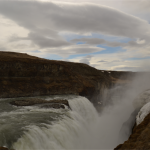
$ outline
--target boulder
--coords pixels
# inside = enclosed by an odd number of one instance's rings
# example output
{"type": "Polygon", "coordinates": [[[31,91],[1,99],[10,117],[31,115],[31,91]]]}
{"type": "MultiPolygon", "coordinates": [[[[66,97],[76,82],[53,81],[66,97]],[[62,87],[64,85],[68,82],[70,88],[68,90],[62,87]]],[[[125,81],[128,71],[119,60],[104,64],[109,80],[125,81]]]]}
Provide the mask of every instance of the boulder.
{"type": "Polygon", "coordinates": [[[42,105],[41,108],[50,108],[61,109],[59,108],[65,109],[65,106],[62,104],[54,103],[52,104],[42,105]]]}
{"type": "Polygon", "coordinates": [[[37,104],[47,103],[47,101],[42,99],[34,98],[27,98],[29,99],[19,100],[15,100],[10,102],[10,104],[17,106],[31,106],[37,104]]]}

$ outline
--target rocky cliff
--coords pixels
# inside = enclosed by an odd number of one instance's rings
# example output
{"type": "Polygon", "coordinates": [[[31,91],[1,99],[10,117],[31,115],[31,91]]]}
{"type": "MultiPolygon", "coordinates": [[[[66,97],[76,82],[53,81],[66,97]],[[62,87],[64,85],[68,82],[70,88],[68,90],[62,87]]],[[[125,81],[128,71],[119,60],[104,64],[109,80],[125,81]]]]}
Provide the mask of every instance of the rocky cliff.
{"type": "Polygon", "coordinates": [[[0,93],[0,98],[17,97],[23,97],[44,95],[63,94],[75,94],[85,96],[89,99],[94,103],[99,99],[101,94],[105,88],[110,88],[116,81],[118,77],[122,76],[127,77],[129,73],[127,72],[122,72],[110,71],[112,72],[98,70],[85,64],[61,61],[52,60],[48,60],[32,56],[26,54],[11,52],[0,52],[0,86],[1,84],[0,93]]]}
{"type": "Polygon", "coordinates": [[[149,150],[150,148],[150,114],[148,114],[145,118],[143,122],[137,126],[135,125],[133,129],[133,133],[130,135],[129,139],[122,144],[118,145],[115,149],[116,150],[126,150],[124,149],[129,150],[129,149],[140,150],[149,150]]]}
{"type": "MultiPolygon", "coordinates": [[[[134,99],[133,104],[135,109],[136,107],[135,111],[131,114],[130,118],[133,123],[135,123],[133,128],[128,129],[132,131],[129,133],[133,133],[129,136],[129,139],[122,144],[118,145],[115,149],[116,150],[130,149],[139,150],[146,150],[150,149],[150,114],[150,89],[147,89],[143,91],[134,99]]],[[[148,78],[150,74],[148,73],[147,72],[148,78]]],[[[129,122],[126,122],[128,125],[129,128],[129,122]]],[[[130,124],[130,127],[132,127],[132,124],[130,124]]]]}

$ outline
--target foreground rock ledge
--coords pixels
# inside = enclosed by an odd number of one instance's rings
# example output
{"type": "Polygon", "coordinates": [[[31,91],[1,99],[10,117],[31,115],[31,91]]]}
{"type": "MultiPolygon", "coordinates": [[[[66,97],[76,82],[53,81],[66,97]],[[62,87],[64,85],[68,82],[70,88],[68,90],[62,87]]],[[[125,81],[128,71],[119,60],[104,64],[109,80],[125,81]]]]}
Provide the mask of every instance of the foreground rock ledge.
{"type": "Polygon", "coordinates": [[[148,115],[147,115],[142,123],[137,126],[134,127],[133,132],[130,136],[129,139],[122,144],[118,145],[114,150],[126,150],[124,149],[129,150],[133,149],[136,150],[150,150],[150,114],[148,115]]]}
{"type": "Polygon", "coordinates": [[[65,105],[69,108],[71,109],[67,100],[62,100],[58,99],[47,101],[42,99],[34,98],[29,98],[31,99],[17,100],[11,101],[10,104],[17,106],[30,106],[38,104],[47,104],[45,105],[40,106],[43,108],[55,108],[57,109],[62,108],[64,109],[65,108],[64,104],[65,105]]]}

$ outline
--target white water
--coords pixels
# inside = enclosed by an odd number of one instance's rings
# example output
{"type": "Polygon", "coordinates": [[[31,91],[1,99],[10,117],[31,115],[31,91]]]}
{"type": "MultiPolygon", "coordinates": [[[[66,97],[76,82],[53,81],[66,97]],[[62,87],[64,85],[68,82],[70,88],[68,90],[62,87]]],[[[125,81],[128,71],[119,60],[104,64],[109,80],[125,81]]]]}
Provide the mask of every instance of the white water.
{"type": "Polygon", "coordinates": [[[24,133],[24,134],[13,146],[14,149],[19,150],[35,150],[62,149],[90,149],[95,145],[91,145],[91,140],[92,140],[90,136],[94,136],[92,131],[94,127],[94,125],[97,121],[99,117],[95,109],[91,103],[86,98],[82,97],[78,97],[71,100],[69,102],[72,111],[68,111],[62,119],[52,125],[45,124],[45,127],[29,126],[28,127],[28,131],[24,133]]]}
{"type": "Polygon", "coordinates": [[[81,149],[79,150],[86,149],[92,150],[95,149],[114,149],[118,145],[120,141],[124,141],[127,137],[122,137],[124,138],[119,140],[119,132],[121,128],[123,123],[128,119],[131,113],[133,108],[131,107],[129,103],[125,102],[126,101],[120,103],[114,107],[110,107],[110,109],[105,109],[103,115],[99,116],[94,107],[89,101],[88,99],[79,96],[79,97],[69,100],[70,108],[71,106],[72,111],[66,111],[62,119],[53,123],[52,125],[46,124],[41,127],[33,125],[26,127],[28,129],[23,135],[17,142],[12,145],[15,150],[52,150],[50,149],[57,150],[64,150],[69,149],[67,150],[81,149]],[[126,115],[120,112],[127,112],[127,108],[129,113],[130,114],[126,115]]]}
{"type": "Polygon", "coordinates": [[[150,112],[150,102],[146,104],[140,109],[140,110],[137,116],[136,117],[136,125],[139,125],[145,118],[150,112]]]}

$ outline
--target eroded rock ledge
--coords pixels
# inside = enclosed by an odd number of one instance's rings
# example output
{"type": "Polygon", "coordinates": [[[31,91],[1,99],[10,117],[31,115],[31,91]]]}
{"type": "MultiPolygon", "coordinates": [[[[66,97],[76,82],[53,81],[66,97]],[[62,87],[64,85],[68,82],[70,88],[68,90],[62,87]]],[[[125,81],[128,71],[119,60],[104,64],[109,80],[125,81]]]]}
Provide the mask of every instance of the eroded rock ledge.
{"type": "Polygon", "coordinates": [[[29,98],[31,99],[17,100],[11,101],[10,104],[17,106],[30,106],[38,104],[44,104],[46,105],[41,105],[41,108],[53,108],[57,109],[62,108],[64,109],[65,108],[64,104],[65,105],[69,108],[71,109],[67,100],[62,100],[58,99],[47,101],[42,99],[34,98],[29,98]]]}

